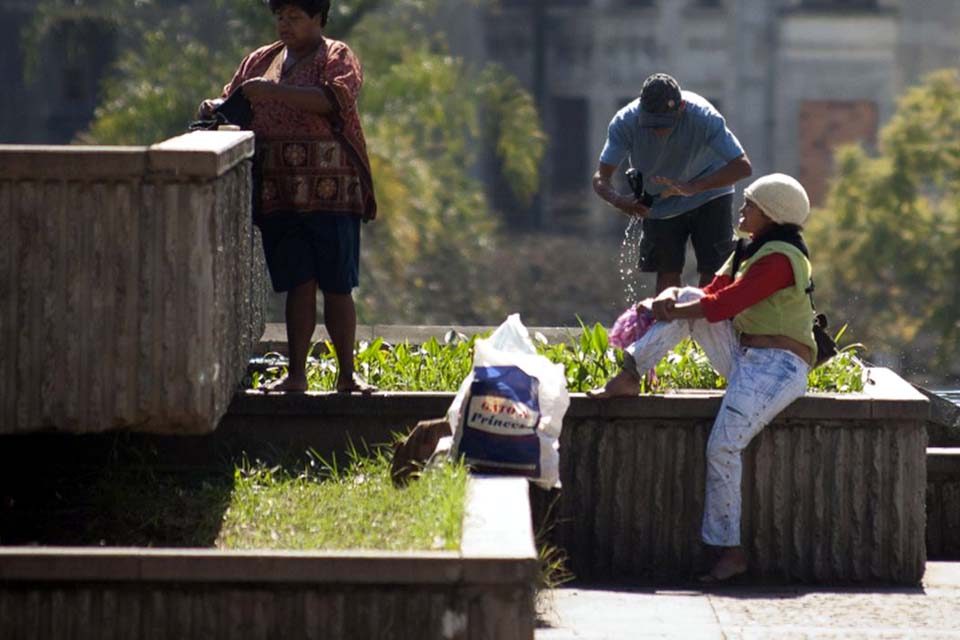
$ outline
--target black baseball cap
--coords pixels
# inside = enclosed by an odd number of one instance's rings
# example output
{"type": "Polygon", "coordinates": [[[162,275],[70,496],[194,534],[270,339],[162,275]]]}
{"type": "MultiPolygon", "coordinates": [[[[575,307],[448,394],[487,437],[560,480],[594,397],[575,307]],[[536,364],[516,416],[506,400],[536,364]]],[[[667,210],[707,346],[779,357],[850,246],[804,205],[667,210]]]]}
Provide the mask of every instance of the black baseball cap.
{"type": "Polygon", "coordinates": [[[674,126],[682,103],[681,87],[675,78],[665,73],[656,73],[649,76],[644,82],[641,92],[641,105],[640,126],[644,128],[669,128],[674,126]]]}

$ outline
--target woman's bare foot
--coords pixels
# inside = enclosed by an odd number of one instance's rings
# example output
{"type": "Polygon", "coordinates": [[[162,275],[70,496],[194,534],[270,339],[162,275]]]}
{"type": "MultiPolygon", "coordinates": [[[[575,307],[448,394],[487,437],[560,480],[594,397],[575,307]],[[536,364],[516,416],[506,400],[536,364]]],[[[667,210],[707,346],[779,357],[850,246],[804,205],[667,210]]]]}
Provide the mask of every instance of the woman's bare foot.
{"type": "Polygon", "coordinates": [[[601,387],[587,391],[586,395],[591,398],[631,397],[639,395],[639,387],[640,379],[637,373],[626,368],[601,387]]]}
{"type": "Polygon", "coordinates": [[[725,547],[716,563],[708,574],[699,577],[699,582],[706,584],[715,584],[727,581],[747,572],[748,566],[747,558],[741,547],[725,547]]]}
{"type": "Polygon", "coordinates": [[[268,393],[301,393],[306,391],[308,387],[306,376],[292,376],[288,375],[260,386],[259,390],[268,393]]]}
{"type": "Polygon", "coordinates": [[[365,381],[355,373],[351,377],[344,380],[339,380],[336,389],[337,393],[353,393],[370,394],[380,390],[375,386],[370,384],[365,381]]]}

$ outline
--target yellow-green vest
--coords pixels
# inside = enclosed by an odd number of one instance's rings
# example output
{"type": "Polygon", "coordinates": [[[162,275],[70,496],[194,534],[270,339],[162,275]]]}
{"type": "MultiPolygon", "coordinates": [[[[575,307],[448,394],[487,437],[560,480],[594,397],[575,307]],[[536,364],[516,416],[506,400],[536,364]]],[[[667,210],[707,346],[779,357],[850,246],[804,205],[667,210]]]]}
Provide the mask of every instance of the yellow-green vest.
{"type": "MultiPolygon", "coordinates": [[[[817,349],[812,329],[814,313],[807,290],[810,285],[812,273],[811,264],[801,251],[791,244],[780,241],[771,241],[764,244],[755,254],[740,265],[736,279],[741,278],[752,264],[764,257],[774,253],[784,254],[790,261],[794,275],[794,285],[780,290],[765,299],[737,314],[733,319],[734,327],[738,332],[756,335],[779,335],[786,336],[809,347],[815,360],[817,349]]],[[[723,275],[731,275],[733,256],[718,272],[723,275]]]]}

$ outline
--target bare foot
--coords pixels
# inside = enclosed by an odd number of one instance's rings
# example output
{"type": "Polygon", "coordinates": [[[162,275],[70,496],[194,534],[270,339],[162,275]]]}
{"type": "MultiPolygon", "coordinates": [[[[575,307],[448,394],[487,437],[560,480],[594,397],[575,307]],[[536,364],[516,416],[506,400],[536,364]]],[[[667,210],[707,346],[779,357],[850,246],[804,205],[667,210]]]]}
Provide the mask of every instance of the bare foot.
{"type": "Polygon", "coordinates": [[[306,376],[290,376],[288,375],[260,386],[259,390],[268,393],[301,393],[306,391],[308,387],[306,376]]]}
{"type": "Polygon", "coordinates": [[[602,387],[587,391],[586,395],[591,398],[631,397],[639,395],[639,386],[640,380],[638,374],[625,369],[611,379],[602,387]]]}
{"type": "Polygon", "coordinates": [[[720,557],[709,573],[699,577],[699,582],[706,584],[716,584],[730,580],[745,573],[748,568],[748,564],[746,556],[740,547],[728,547],[723,549],[720,557]]]}
{"type": "Polygon", "coordinates": [[[365,381],[358,375],[355,372],[350,379],[338,381],[336,389],[337,393],[351,393],[372,394],[379,390],[376,386],[370,384],[365,381]]]}

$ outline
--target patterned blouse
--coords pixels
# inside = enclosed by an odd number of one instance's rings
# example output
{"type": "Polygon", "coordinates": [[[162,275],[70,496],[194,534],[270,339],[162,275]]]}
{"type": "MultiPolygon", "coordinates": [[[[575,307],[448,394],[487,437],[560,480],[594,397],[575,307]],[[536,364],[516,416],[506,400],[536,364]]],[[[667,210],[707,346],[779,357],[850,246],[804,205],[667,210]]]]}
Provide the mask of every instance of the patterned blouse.
{"type": "Polygon", "coordinates": [[[282,84],[323,89],[334,108],[334,113],[322,115],[295,108],[275,99],[258,100],[252,103],[254,116],[251,128],[256,136],[258,162],[262,171],[261,214],[283,211],[312,212],[360,215],[365,220],[374,220],[377,211],[366,145],[356,104],[363,80],[360,63],[348,46],[340,41],[324,39],[313,58],[294,65],[288,72],[283,72],[284,46],[280,41],[257,49],[244,59],[230,83],[224,87],[222,97],[227,97],[247,80],[259,77],[282,84]]]}

